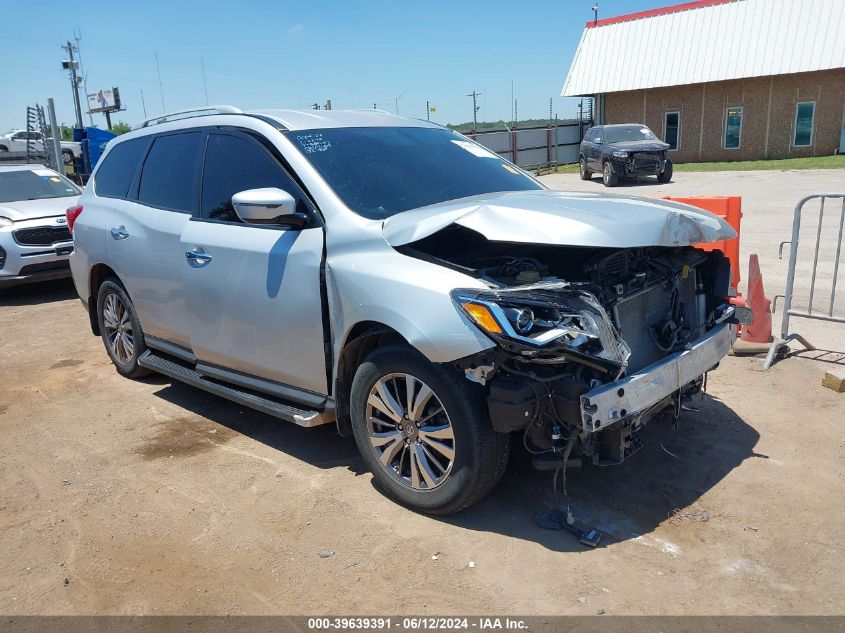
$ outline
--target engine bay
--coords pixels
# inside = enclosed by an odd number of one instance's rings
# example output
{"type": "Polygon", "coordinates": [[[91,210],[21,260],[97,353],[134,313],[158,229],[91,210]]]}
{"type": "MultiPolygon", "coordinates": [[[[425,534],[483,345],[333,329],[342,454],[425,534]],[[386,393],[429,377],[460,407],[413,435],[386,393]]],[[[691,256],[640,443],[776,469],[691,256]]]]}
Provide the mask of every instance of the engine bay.
{"type": "Polygon", "coordinates": [[[540,458],[560,459],[579,440],[582,454],[597,464],[620,463],[639,449],[641,428],[660,412],[679,409],[683,400],[702,390],[702,376],[646,411],[624,412],[619,422],[595,433],[582,432],[581,396],[592,389],[619,380],[684,348],[730,315],[727,300],[731,265],[720,251],[707,252],[690,246],[674,247],[605,248],[494,242],[469,229],[454,224],[429,237],[400,248],[403,253],[445,266],[482,280],[490,289],[452,295],[471,317],[487,309],[501,331],[487,333],[500,344],[491,351],[459,362],[468,378],[484,385],[492,426],[500,432],[522,431],[525,448],[540,458]]]}

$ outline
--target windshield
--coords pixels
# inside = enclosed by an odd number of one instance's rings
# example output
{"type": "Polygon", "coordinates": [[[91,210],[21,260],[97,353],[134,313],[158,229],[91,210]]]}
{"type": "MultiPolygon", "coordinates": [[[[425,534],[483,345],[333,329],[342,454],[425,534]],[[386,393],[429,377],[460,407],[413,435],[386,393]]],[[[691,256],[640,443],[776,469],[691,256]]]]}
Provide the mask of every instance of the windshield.
{"type": "Polygon", "coordinates": [[[349,208],[368,219],[383,219],[407,210],[446,201],[485,193],[542,189],[541,185],[497,155],[453,132],[441,128],[400,127],[375,127],[371,128],[333,128],[291,132],[289,137],[349,208]]]}
{"type": "Polygon", "coordinates": [[[652,131],[647,127],[643,125],[626,125],[620,126],[604,127],[605,143],[614,143],[630,141],[658,140],[652,131]]]}
{"type": "Polygon", "coordinates": [[[79,195],[82,191],[69,180],[48,169],[32,169],[0,172],[0,203],[5,202],[65,197],[79,195]]]}

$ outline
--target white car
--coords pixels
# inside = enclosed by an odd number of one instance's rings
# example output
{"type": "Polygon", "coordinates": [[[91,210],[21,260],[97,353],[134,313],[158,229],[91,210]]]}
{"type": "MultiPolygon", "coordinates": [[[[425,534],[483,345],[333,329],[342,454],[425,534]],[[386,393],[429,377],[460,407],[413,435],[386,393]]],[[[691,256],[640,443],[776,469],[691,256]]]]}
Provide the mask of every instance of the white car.
{"type": "Polygon", "coordinates": [[[81,190],[68,179],[51,170],[39,165],[0,165],[0,289],[28,282],[52,279],[69,276],[68,257],[73,249],[73,243],[66,224],[65,210],[77,202],[81,190]]]}
{"type": "MultiPolygon", "coordinates": [[[[44,145],[43,135],[37,131],[29,131],[17,129],[13,129],[0,136],[0,152],[6,151],[11,152],[23,152],[27,151],[27,144],[31,143],[31,149],[41,150],[44,145]]],[[[63,162],[66,166],[72,164],[75,159],[81,155],[81,146],[79,142],[64,141],[60,141],[63,162]]],[[[44,148],[46,152],[49,148],[44,148]]],[[[52,140],[48,138],[48,142],[52,140]]]]}

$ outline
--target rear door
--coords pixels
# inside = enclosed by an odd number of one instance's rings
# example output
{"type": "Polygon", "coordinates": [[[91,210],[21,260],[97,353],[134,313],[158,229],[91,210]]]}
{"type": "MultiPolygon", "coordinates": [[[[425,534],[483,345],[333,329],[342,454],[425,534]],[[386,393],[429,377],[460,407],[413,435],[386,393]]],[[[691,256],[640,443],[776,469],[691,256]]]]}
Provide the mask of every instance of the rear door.
{"type": "Polygon", "coordinates": [[[603,137],[604,136],[602,128],[593,128],[591,137],[590,148],[590,153],[588,160],[592,169],[600,171],[602,167],[601,162],[602,149],[604,140],[603,137]]]}
{"type": "Polygon", "coordinates": [[[198,207],[201,151],[206,134],[202,131],[185,131],[158,135],[152,139],[140,172],[132,184],[127,200],[117,201],[110,223],[108,241],[111,262],[124,284],[135,307],[145,334],[185,346],[189,345],[189,323],[181,276],[185,260],[180,241],[184,227],[198,207]]]}
{"type": "Polygon", "coordinates": [[[184,224],[181,240],[181,276],[190,323],[190,345],[198,361],[325,395],[327,387],[320,276],[324,244],[322,224],[313,204],[285,169],[271,148],[258,136],[238,130],[222,130],[209,133],[205,155],[199,216],[184,224]],[[237,217],[231,202],[232,196],[239,191],[275,186],[290,193],[297,202],[297,209],[309,218],[303,228],[293,229],[271,224],[245,224],[237,217]]]}

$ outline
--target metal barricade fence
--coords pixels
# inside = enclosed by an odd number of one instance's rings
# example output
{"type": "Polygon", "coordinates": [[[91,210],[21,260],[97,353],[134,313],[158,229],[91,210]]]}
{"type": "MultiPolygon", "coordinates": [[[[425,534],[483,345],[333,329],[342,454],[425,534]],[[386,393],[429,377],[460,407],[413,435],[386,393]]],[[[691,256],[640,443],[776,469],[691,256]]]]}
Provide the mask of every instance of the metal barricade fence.
{"type": "Polygon", "coordinates": [[[782,260],[783,248],[787,243],[790,247],[789,263],[785,293],[774,297],[772,311],[776,310],[778,298],[783,298],[783,316],[780,336],[773,339],[763,369],[769,369],[779,352],[791,341],[796,340],[809,350],[816,348],[798,333],[789,331],[791,317],[796,317],[845,324],[845,307],[840,308],[840,314],[835,314],[836,291],[845,222],[845,193],[825,193],[809,195],[799,201],[795,208],[791,240],[780,243],[779,256],[782,260]],[[815,243],[807,309],[804,310],[793,308],[795,281],[802,213],[807,202],[819,198],[818,224],[816,230],[815,243]],[[819,254],[823,241],[823,226],[825,210],[825,201],[841,200],[833,268],[830,295],[826,311],[814,311],[814,300],[816,300],[816,283],[819,264],[819,254]]]}

